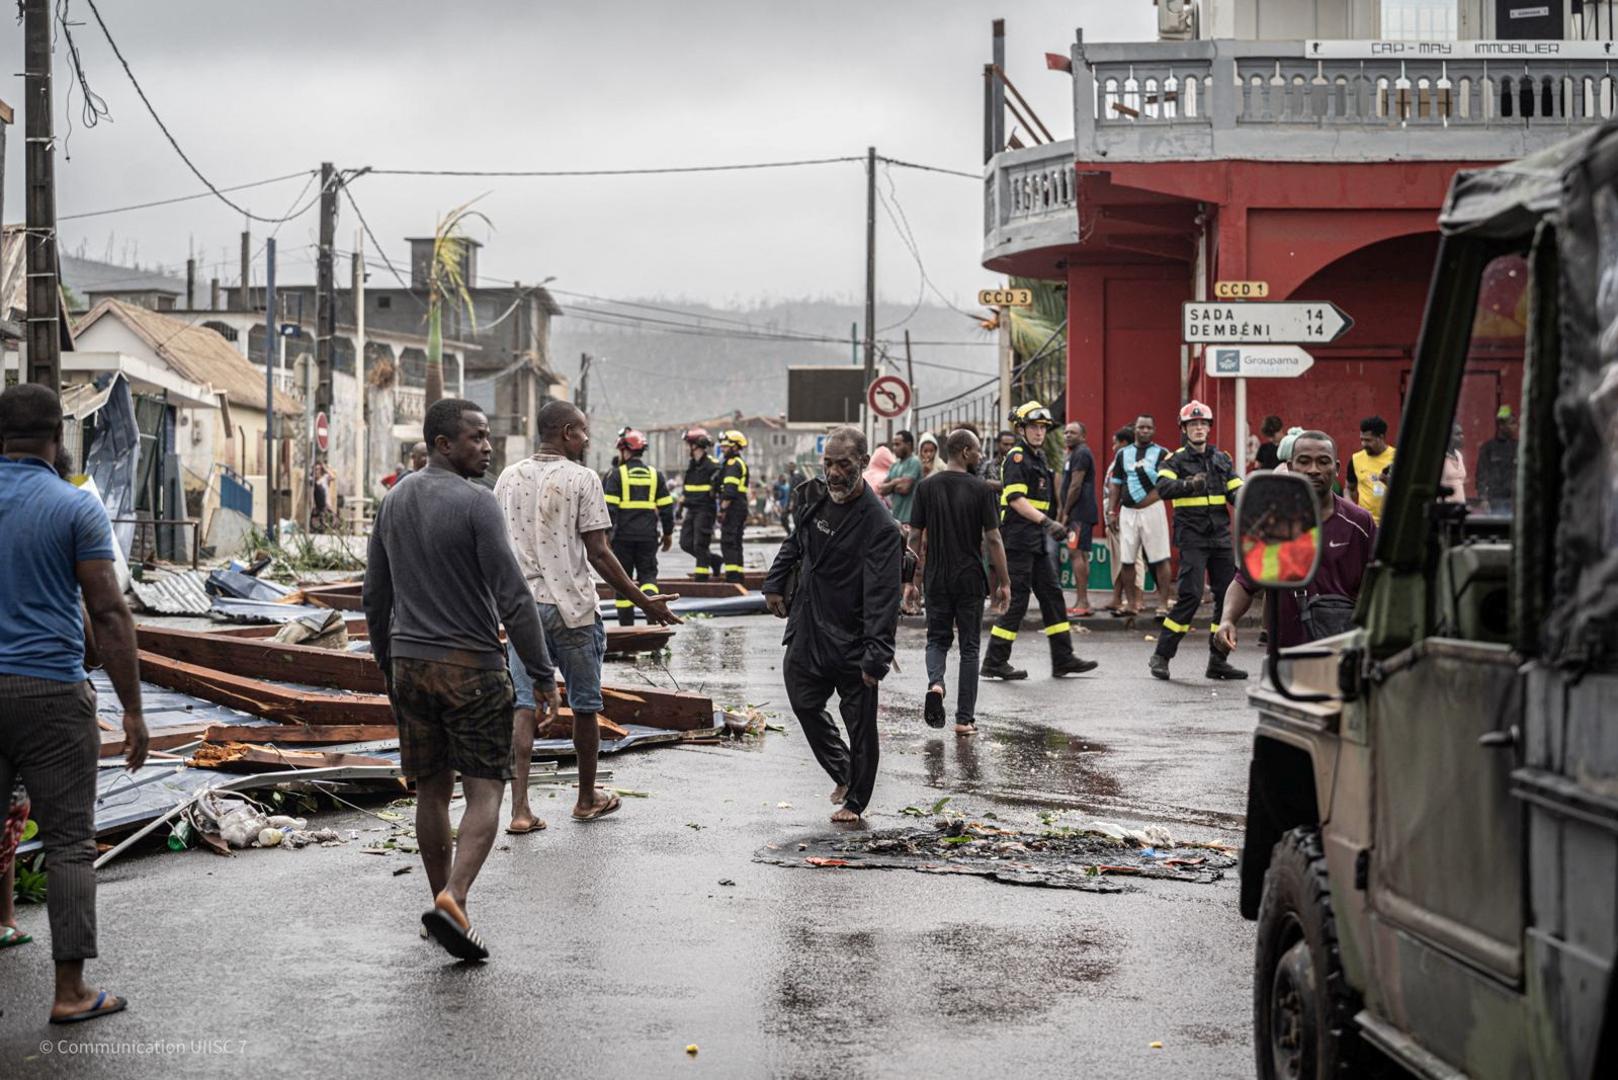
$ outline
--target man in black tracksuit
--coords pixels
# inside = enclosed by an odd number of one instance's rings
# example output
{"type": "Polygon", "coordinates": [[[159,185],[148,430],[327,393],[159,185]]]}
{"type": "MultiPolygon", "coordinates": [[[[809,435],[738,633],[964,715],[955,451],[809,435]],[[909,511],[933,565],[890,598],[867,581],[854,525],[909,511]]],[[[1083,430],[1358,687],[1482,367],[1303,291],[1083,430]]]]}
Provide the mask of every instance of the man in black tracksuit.
{"type": "Polygon", "coordinates": [[[699,580],[707,580],[720,569],[720,560],[711,550],[716,518],[717,490],[721,480],[722,466],[708,454],[711,440],[706,429],[694,428],[685,433],[685,441],[690,449],[690,461],[684,473],[682,503],[683,518],[680,535],[680,548],[695,559],[694,577],[699,580]]]}
{"type": "Polygon", "coordinates": [[[1006,680],[1027,678],[1027,672],[1010,666],[1010,654],[1032,595],[1037,599],[1051,653],[1053,678],[1090,671],[1098,666],[1096,662],[1080,659],[1074,654],[1065,600],[1046,538],[1066,539],[1067,527],[1049,515],[1055,499],[1055,478],[1041,451],[1046,434],[1055,421],[1050,411],[1038,402],[1029,402],[1017,408],[1011,416],[1018,440],[1006,455],[1001,468],[1001,530],[1010,582],[1010,602],[1006,612],[995,621],[981,670],[982,677],[1006,680]]]}
{"type": "Polygon", "coordinates": [[[727,430],[721,434],[720,444],[725,456],[717,497],[718,501],[722,565],[726,582],[744,582],[743,539],[749,508],[749,470],[743,456],[748,443],[746,436],[738,430],[727,430]]]}
{"type": "MultiPolygon", "coordinates": [[[[833,822],[857,822],[870,801],[877,773],[879,745],[876,721],[879,684],[892,663],[902,590],[902,543],[898,528],[883,503],[861,478],[868,461],[865,437],[855,428],[836,428],[827,438],[823,461],[826,474],[825,492],[804,508],[797,527],[780,548],[764,584],[765,600],[774,615],[787,618],[783,672],[787,695],[816,759],[836,784],[831,800],[842,805],[832,816],[833,822]],[[839,709],[850,740],[845,744],[825,707],[834,691],[839,696],[839,709]]],[[[818,485],[804,484],[799,492],[812,495],[818,485]]]]}
{"type": "Polygon", "coordinates": [[[1242,481],[1230,456],[1208,443],[1213,417],[1209,407],[1193,399],[1179,414],[1185,444],[1159,467],[1156,489],[1160,497],[1173,508],[1173,531],[1180,558],[1177,601],[1164,622],[1149,668],[1156,678],[1169,679],[1169,664],[1192,624],[1202,601],[1205,577],[1213,589],[1214,609],[1210,627],[1210,654],[1205,675],[1211,679],[1246,680],[1247,672],[1231,665],[1213,633],[1221,621],[1225,594],[1236,572],[1230,525],[1230,510],[1242,481]]]}
{"type": "MultiPolygon", "coordinates": [[[[643,463],[640,456],[645,447],[645,438],[635,431],[628,431],[619,444],[631,456],[615,469],[609,471],[603,483],[603,491],[613,525],[611,545],[615,556],[645,594],[657,594],[659,530],[661,526],[662,549],[667,552],[672,545],[674,508],[672,497],[661,474],[643,463]]],[[[618,596],[615,605],[620,625],[633,626],[635,607],[633,601],[618,596]]]]}

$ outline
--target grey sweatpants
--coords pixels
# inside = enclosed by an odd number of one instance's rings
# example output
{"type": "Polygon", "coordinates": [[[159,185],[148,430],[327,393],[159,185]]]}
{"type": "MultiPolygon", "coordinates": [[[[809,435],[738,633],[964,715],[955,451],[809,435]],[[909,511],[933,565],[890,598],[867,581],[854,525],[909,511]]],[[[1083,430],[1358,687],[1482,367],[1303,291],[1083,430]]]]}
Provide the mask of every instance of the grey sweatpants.
{"type": "Polygon", "coordinates": [[[31,817],[38,823],[48,871],[47,902],[54,960],[62,962],[96,957],[94,808],[100,740],[96,717],[96,695],[89,681],[70,683],[24,676],[0,675],[0,791],[10,792],[14,776],[20,775],[32,804],[31,817]]]}

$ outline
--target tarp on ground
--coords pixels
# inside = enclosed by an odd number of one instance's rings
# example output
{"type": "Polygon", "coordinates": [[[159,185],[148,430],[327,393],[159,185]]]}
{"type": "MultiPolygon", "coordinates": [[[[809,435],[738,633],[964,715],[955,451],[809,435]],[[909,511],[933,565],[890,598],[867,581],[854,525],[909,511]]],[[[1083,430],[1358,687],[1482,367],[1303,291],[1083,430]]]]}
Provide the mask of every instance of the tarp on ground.
{"type": "MultiPolygon", "coordinates": [[[[94,480],[111,517],[117,519],[135,517],[137,471],[140,454],[140,437],[133,400],[127,380],[122,373],[116,373],[104,390],[74,405],[74,415],[81,421],[93,415],[95,419],[95,433],[85,458],[85,472],[94,480]]],[[[135,526],[131,523],[113,525],[114,534],[126,558],[132,548],[135,526]]]]}

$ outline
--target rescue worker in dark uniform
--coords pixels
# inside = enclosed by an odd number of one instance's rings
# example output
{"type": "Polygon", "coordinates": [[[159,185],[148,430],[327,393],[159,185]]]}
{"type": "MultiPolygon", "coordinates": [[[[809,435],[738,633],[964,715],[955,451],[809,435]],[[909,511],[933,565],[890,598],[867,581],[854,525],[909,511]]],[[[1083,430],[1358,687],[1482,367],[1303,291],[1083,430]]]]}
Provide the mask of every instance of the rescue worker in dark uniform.
{"type": "Polygon", "coordinates": [[[719,443],[725,458],[718,493],[718,510],[722,564],[726,582],[744,582],[743,535],[748,517],[749,499],[749,469],[743,455],[749,441],[741,431],[731,429],[721,433],[719,443]]]}
{"type": "MultiPolygon", "coordinates": [[[[603,490],[613,526],[611,544],[615,556],[644,593],[657,594],[659,531],[664,552],[672,548],[674,501],[660,472],[644,464],[641,457],[647,446],[645,436],[637,430],[626,428],[617,445],[624,457],[616,469],[609,471],[603,482],[603,490]]],[[[615,605],[620,625],[634,625],[635,604],[627,598],[616,597],[615,605]]]]}
{"type": "Polygon", "coordinates": [[[1004,458],[1001,472],[1001,533],[1006,553],[1011,592],[1008,610],[995,621],[981,670],[982,677],[1006,680],[1027,678],[1027,671],[1013,668],[1008,662],[1032,593],[1037,599],[1050,648],[1053,678],[1095,670],[1097,662],[1078,658],[1074,653],[1064,597],[1046,540],[1067,538],[1067,527],[1049,515],[1055,498],[1055,478],[1040,449],[1054,420],[1051,411],[1035,400],[1018,407],[1010,416],[1018,440],[1004,458]]]}
{"type": "Polygon", "coordinates": [[[1169,615],[1165,617],[1149,668],[1155,678],[1169,679],[1169,664],[1191,626],[1202,601],[1205,577],[1213,591],[1214,609],[1210,627],[1210,653],[1205,677],[1218,680],[1245,680],[1249,673],[1230,664],[1228,650],[1222,649],[1213,633],[1221,621],[1224,598],[1236,570],[1230,527],[1230,510],[1242,481],[1231,456],[1208,443],[1214,417],[1211,408],[1194,399],[1179,412],[1184,446],[1159,466],[1156,489],[1162,500],[1172,506],[1174,539],[1179,551],[1178,598],[1169,615]]]}
{"type": "Polygon", "coordinates": [[[710,576],[719,570],[720,562],[711,549],[716,518],[717,492],[721,478],[722,466],[709,455],[712,440],[706,428],[694,427],[685,432],[684,440],[689,447],[690,461],[684,473],[683,484],[680,547],[696,561],[693,576],[698,580],[710,580],[710,576]]]}

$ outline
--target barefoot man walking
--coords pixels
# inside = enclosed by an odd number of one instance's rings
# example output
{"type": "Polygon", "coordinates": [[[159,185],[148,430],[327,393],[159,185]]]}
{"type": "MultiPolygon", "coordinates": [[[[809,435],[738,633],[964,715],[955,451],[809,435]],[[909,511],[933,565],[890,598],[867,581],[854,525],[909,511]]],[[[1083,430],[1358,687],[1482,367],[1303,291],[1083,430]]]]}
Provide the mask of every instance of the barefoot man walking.
{"type": "Polygon", "coordinates": [[[783,671],[788,698],[817,759],[836,785],[831,798],[842,806],[832,815],[832,822],[857,822],[869,803],[876,779],[879,751],[876,721],[879,683],[891,666],[902,590],[902,543],[897,524],[861,476],[869,462],[866,439],[855,427],[839,427],[827,436],[823,459],[827,493],[806,509],[798,527],[780,548],[763,588],[770,611],[787,622],[783,671]],[[825,706],[835,691],[849,739],[845,744],[825,706]],[[796,589],[789,589],[788,578],[797,569],[796,589]]]}
{"type": "Polygon", "coordinates": [[[514,558],[498,504],[487,490],[471,482],[486,473],[492,453],[487,418],[473,401],[444,398],[427,409],[423,430],[430,449],[426,466],[382,501],[372,532],[362,596],[372,649],[385,677],[399,731],[403,773],[417,782],[416,838],[435,904],[421,917],[426,930],[451,954],[462,960],[483,960],[489,953],[466,916],[467,894],[496,837],[504,784],[512,774],[512,685],[499,635],[501,622],[534,683],[554,686],[554,674],[536,610],[514,558]],[[452,832],[448,810],[458,772],[467,804],[456,835],[452,832]]]}

